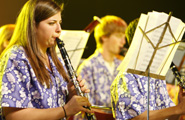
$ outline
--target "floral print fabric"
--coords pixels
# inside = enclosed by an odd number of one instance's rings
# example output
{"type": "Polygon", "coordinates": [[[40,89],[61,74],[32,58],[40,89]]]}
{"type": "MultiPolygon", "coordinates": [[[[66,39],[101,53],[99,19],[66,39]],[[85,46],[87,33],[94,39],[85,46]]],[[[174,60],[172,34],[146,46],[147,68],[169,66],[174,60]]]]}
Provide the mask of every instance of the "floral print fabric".
{"type": "MultiPolygon", "coordinates": [[[[111,86],[111,95],[113,110],[115,117],[116,120],[127,120],[139,115],[140,114],[147,110],[147,101],[148,81],[148,77],[132,74],[124,73],[122,74],[118,74],[121,76],[116,79],[115,79],[111,86]]],[[[167,91],[166,86],[166,81],[152,78],[150,78],[150,82],[149,97],[150,100],[149,105],[149,109],[152,110],[157,110],[169,107],[175,105],[170,98],[167,91]]]]}
{"type": "Polygon", "coordinates": [[[23,47],[19,46],[13,46],[10,51],[5,56],[9,56],[8,59],[5,57],[0,61],[0,67],[1,65],[0,71],[2,76],[0,77],[1,79],[2,84],[1,89],[1,107],[6,107],[27,108],[41,108],[39,109],[48,108],[52,108],[59,107],[64,105],[66,101],[66,96],[68,92],[67,89],[67,84],[57,70],[52,60],[50,55],[49,54],[49,59],[52,70],[52,72],[47,68],[49,73],[51,77],[52,82],[53,82],[49,89],[39,83],[31,66],[28,60],[24,50],[23,47]],[[4,59],[7,59],[7,64],[4,64],[4,59]]]}
{"type": "Polygon", "coordinates": [[[113,81],[118,73],[117,68],[121,62],[122,61],[115,58],[114,61],[115,66],[114,67],[114,72],[112,76],[109,71],[105,65],[103,57],[96,49],[96,52],[92,55],[86,60],[85,60],[79,68],[77,73],[81,75],[83,80],[84,79],[85,79],[87,83],[88,88],[91,90],[89,94],[89,100],[91,104],[95,105],[99,105],[109,107],[111,107],[110,88],[110,87],[113,81]]]}

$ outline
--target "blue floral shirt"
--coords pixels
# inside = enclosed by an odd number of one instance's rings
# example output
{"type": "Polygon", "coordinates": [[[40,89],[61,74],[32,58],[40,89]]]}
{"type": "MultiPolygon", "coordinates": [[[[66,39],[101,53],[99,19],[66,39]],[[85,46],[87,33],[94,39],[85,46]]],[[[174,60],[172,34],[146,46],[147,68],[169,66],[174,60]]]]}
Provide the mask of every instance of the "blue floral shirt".
{"type": "Polygon", "coordinates": [[[6,58],[8,55],[7,61],[4,55],[4,59],[0,60],[0,81],[2,82],[1,89],[1,107],[6,107],[27,108],[41,108],[39,109],[48,108],[52,108],[59,107],[64,105],[66,101],[66,96],[68,93],[67,88],[67,84],[57,70],[52,60],[50,55],[49,54],[49,59],[52,71],[52,72],[47,68],[48,71],[51,77],[52,82],[53,82],[50,88],[47,88],[46,85],[41,85],[38,81],[34,72],[31,66],[24,50],[23,47],[19,46],[13,46],[10,51],[6,54],[6,58]]]}
{"type": "Polygon", "coordinates": [[[78,69],[77,73],[81,75],[83,80],[84,79],[85,79],[87,85],[90,90],[89,96],[89,100],[91,104],[96,105],[102,106],[111,107],[110,89],[110,87],[113,81],[118,73],[117,68],[121,62],[121,60],[115,58],[114,61],[114,72],[112,75],[109,71],[105,64],[105,62],[102,55],[96,50],[94,54],[93,54],[87,59],[82,63],[78,69]]]}
{"type": "MultiPolygon", "coordinates": [[[[111,95],[113,110],[114,115],[116,120],[127,120],[139,115],[140,114],[147,110],[147,90],[148,86],[147,81],[148,83],[148,77],[138,75],[134,74],[122,73],[123,74],[118,74],[118,75],[114,81],[111,86],[111,95]]],[[[150,78],[150,95],[149,109],[152,110],[157,110],[169,107],[175,105],[170,98],[167,91],[166,86],[166,81],[152,78],[150,78]]]]}

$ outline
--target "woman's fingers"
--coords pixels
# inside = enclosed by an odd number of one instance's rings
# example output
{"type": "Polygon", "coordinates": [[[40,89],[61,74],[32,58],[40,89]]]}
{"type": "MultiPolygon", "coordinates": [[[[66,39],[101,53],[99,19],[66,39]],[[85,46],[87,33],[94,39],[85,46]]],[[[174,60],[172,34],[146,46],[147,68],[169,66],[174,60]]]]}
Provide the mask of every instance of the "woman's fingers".
{"type": "Polygon", "coordinates": [[[84,86],[86,81],[84,79],[79,82],[80,87],[83,87],[84,86]]]}

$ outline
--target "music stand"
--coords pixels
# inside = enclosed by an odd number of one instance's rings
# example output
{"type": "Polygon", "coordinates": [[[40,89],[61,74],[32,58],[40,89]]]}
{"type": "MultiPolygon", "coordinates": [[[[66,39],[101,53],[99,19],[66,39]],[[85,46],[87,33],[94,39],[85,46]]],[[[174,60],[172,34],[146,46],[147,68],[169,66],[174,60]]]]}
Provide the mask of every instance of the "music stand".
{"type": "MultiPolygon", "coordinates": [[[[147,97],[148,101],[147,106],[148,110],[147,111],[147,119],[149,120],[149,98],[150,78],[151,77],[158,79],[165,80],[165,77],[166,71],[163,71],[164,68],[169,68],[170,64],[168,66],[168,63],[170,63],[178,46],[177,42],[178,43],[179,43],[184,31],[184,26],[182,29],[179,33],[177,39],[175,36],[172,31],[170,24],[170,20],[172,16],[172,15],[171,11],[168,16],[167,21],[162,24],[158,25],[158,26],[151,29],[147,31],[142,29],[141,26],[140,27],[138,23],[138,27],[143,36],[141,42],[141,43],[138,49],[138,53],[135,54],[137,54],[135,58],[136,59],[134,64],[130,64],[128,62],[124,62],[129,66],[130,65],[131,67],[132,68],[126,67],[125,66],[123,70],[122,68],[122,72],[124,72],[126,70],[127,73],[129,73],[141,75],[148,77],[148,92],[147,97]],[[140,70],[137,70],[136,68],[139,57],[141,55],[140,53],[142,46],[143,39],[144,37],[151,46],[152,46],[153,50],[152,55],[148,57],[150,58],[150,59],[147,65],[145,70],[144,71],[140,70]],[[170,47],[171,47],[171,48],[166,54],[165,58],[163,60],[163,64],[161,61],[160,66],[161,64],[160,69],[156,69],[159,71],[152,73],[150,72],[150,68],[151,68],[154,61],[156,54],[158,54],[158,50],[162,49],[162,48],[170,47]],[[155,45],[147,34],[152,32],[157,29],[162,28],[160,27],[164,27],[163,30],[162,32],[161,30],[161,34],[160,38],[156,44],[157,45],[155,45]],[[160,46],[163,41],[164,38],[167,30],[168,29],[170,34],[171,34],[173,41],[174,42],[170,43],[160,46]]],[[[118,70],[125,65],[123,61],[122,63],[118,69],[118,70]]],[[[149,18],[148,18],[146,23],[144,29],[146,29],[146,26],[149,18]]],[[[131,60],[131,57],[128,59],[131,60]]],[[[128,55],[126,55],[125,60],[127,56],[128,55]]],[[[131,51],[130,53],[132,53],[131,51]]],[[[135,38],[135,35],[134,36],[135,38]]]]}

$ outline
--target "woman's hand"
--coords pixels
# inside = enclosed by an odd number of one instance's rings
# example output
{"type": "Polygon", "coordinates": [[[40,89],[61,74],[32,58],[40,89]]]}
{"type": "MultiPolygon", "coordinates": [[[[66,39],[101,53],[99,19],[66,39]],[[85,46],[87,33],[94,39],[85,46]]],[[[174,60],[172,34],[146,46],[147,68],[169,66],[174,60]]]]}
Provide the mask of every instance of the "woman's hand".
{"type": "MultiPolygon", "coordinates": [[[[85,93],[89,93],[90,92],[90,88],[89,90],[85,84],[86,81],[83,79],[82,81],[81,76],[78,76],[77,80],[79,84],[79,86],[82,92],[85,93]]],[[[68,84],[68,89],[69,93],[68,100],[72,98],[72,96],[77,95],[77,94],[76,90],[72,81],[71,80],[68,84]]]]}
{"type": "Polygon", "coordinates": [[[85,86],[86,80],[85,79],[81,79],[81,76],[78,76],[77,81],[79,82],[79,86],[80,86],[82,92],[85,93],[89,93],[90,92],[90,88],[89,90],[86,85],[85,86]]]}
{"type": "Polygon", "coordinates": [[[69,116],[74,115],[79,112],[81,111],[84,112],[89,113],[93,113],[93,111],[83,107],[84,106],[90,107],[91,105],[86,97],[82,97],[80,96],[74,95],[68,102],[64,107],[65,111],[66,111],[66,115],[69,116]]]}
{"type": "Polygon", "coordinates": [[[182,87],[180,87],[178,95],[178,100],[179,104],[176,106],[179,106],[180,110],[179,108],[180,111],[180,114],[185,114],[185,92],[182,87]]]}

